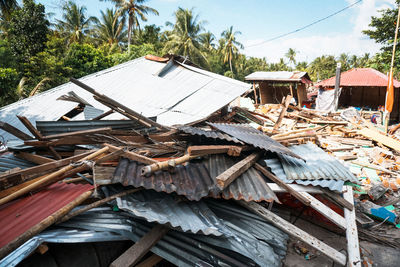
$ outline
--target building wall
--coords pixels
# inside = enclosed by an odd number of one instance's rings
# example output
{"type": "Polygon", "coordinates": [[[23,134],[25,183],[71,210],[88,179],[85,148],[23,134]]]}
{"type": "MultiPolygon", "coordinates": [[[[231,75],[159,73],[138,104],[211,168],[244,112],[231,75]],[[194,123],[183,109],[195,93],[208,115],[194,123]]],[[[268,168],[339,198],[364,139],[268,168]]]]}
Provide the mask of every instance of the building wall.
{"type": "MultiPolygon", "coordinates": [[[[272,83],[264,82],[260,82],[259,86],[260,98],[261,104],[269,104],[271,103],[275,104],[279,104],[282,102],[282,98],[285,97],[290,94],[290,86],[275,85],[272,83]]],[[[293,86],[293,92],[296,98],[297,98],[296,89],[295,90],[295,85],[291,85],[293,86]]]]}

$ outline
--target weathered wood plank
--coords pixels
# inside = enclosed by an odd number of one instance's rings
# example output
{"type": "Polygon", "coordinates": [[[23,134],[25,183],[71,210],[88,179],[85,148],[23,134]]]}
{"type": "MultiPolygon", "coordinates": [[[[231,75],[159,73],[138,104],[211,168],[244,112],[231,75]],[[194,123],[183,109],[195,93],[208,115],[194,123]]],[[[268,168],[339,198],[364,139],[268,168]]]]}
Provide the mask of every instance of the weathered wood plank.
{"type": "MultiPolygon", "coordinates": [[[[142,155],[138,154],[134,152],[128,151],[123,151],[125,152],[121,155],[129,159],[143,163],[147,164],[151,164],[159,162],[155,160],[142,155]]],[[[118,147],[108,144],[106,144],[107,148],[108,146],[111,152],[114,152],[121,149],[122,148],[118,147]]]]}
{"type": "Polygon", "coordinates": [[[119,257],[111,263],[110,267],[127,267],[134,266],[153,246],[167,233],[169,229],[162,225],[159,224],[154,227],[145,235],[137,242],[119,257]]]}
{"type": "Polygon", "coordinates": [[[164,259],[156,254],[154,254],[152,255],[136,265],[136,267],[152,267],[158,263],[162,260],[164,259]]]}
{"type": "Polygon", "coordinates": [[[16,128],[13,126],[5,122],[0,121],[0,128],[5,131],[9,133],[22,140],[29,140],[34,138],[16,128]]]}
{"type": "MultiPolygon", "coordinates": [[[[351,267],[361,267],[361,261],[359,244],[358,233],[357,227],[356,220],[355,210],[350,210],[346,208],[344,210],[344,215],[346,223],[347,253],[348,251],[348,265],[351,267]]],[[[344,186],[344,194],[343,192],[344,199],[352,203],[354,202],[353,197],[353,191],[351,186],[344,186]]]]}
{"type": "Polygon", "coordinates": [[[246,208],[254,212],[278,228],[290,235],[300,240],[319,251],[323,254],[330,258],[335,262],[343,266],[346,264],[346,256],[340,252],[319,240],[313,236],[309,234],[285,220],[270,211],[262,206],[254,202],[248,202],[240,201],[239,203],[246,208]]]}
{"type": "Polygon", "coordinates": [[[217,185],[217,186],[221,191],[225,188],[230,184],[238,177],[251,167],[255,162],[259,159],[261,152],[255,152],[235,164],[231,167],[220,174],[216,177],[217,185]]]}
{"type": "Polygon", "coordinates": [[[246,146],[224,145],[202,145],[198,146],[189,146],[187,150],[189,155],[193,156],[200,155],[218,154],[222,154],[226,153],[231,156],[240,156],[241,152],[250,150],[254,148],[252,148],[248,146],[246,146]]]}
{"type": "Polygon", "coordinates": [[[60,138],[75,136],[84,135],[90,134],[101,133],[107,132],[112,130],[112,128],[110,127],[104,127],[102,128],[92,129],[79,131],[63,133],[45,136],[42,136],[41,140],[59,139],[60,138]]]}
{"type": "Polygon", "coordinates": [[[40,164],[44,164],[54,162],[57,160],[52,159],[42,156],[35,154],[24,152],[19,152],[15,154],[16,157],[27,160],[40,165],[40,164]]]}
{"type": "Polygon", "coordinates": [[[274,126],[273,131],[273,132],[277,132],[287,111],[289,105],[292,98],[292,96],[291,95],[287,95],[285,99],[283,106],[282,104],[282,109],[280,113],[277,121],[274,126]]]}

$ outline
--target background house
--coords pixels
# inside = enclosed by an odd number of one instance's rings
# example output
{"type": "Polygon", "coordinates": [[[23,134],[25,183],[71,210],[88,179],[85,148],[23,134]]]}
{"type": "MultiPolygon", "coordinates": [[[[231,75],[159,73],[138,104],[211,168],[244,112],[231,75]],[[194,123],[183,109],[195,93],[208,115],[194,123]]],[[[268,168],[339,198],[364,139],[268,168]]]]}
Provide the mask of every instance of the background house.
{"type": "MultiPolygon", "coordinates": [[[[372,68],[355,68],[342,73],[341,72],[340,81],[340,86],[342,89],[339,99],[339,107],[350,107],[348,106],[359,107],[365,109],[369,108],[377,110],[379,106],[384,106],[385,102],[386,90],[388,82],[388,76],[372,68]]],[[[390,118],[398,120],[400,115],[399,95],[400,82],[394,79],[395,96],[393,110],[390,118]]],[[[323,90],[333,90],[335,85],[336,76],[329,78],[318,83],[315,85],[323,90]]]]}
{"type": "Polygon", "coordinates": [[[282,98],[290,94],[295,98],[299,106],[305,101],[307,100],[307,94],[306,90],[307,86],[311,84],[311,80],[307,72],[293,71],[295,72],[283,71],[278,71],[274,72],[255,72],[245,77],[245,81],[253,82],[253,88],[255,93],[259,99],[256,100],[256,103],[262,104],[273,103],[281,103],[282,98]]]}

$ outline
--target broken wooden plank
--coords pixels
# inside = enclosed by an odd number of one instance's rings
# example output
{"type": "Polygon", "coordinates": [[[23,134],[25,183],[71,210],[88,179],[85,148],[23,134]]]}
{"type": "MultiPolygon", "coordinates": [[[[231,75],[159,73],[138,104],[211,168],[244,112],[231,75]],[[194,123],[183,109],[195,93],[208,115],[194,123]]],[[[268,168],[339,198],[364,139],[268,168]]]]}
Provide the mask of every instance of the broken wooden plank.
{"type": "MultiPolygon", "coordinates": [[[[346,230],[347,248],[348,260],[349,266],[353,267],[361,267],[360,247],[359,246],[358,232],[357,228],[355,210],[350,210],[346,208],[344,210],[344,215],[346,223],[346,230]]],[[[344,191],[343,195],[345,200],[351,203],[355,202],[354,201],[353,197],[353,191],[351,186],[344,186],[344,191]]]]}
{"type": "MultiPolygon", "coordinates": [[[[75,168],[71,164],[64,167],[57,171],[56,171],[33,183],[1,199],[0,200],[0,205],[2,205],[23,195],[42,186],[51,182],[56,182],[57,178],[62,179],[63,175],[67,172],[75,168]]],[[[94,152],[78,161],[78,163],[82,163],[82,165],[88,165],[85,162],[93,159],[100,155],[109,150],[110,149],[106,146],[94,152]]],[[[79,167],[78,167],[74,169],[79,169],[79,167]]]]}
{"type": "Polygon", "coordinates": [[[319,251],[331,259],[335,262],[343,266],[346,264],[346,256],[342,253],[333,248],[297,227],[273,213],[267,209],[260,205],[255,202],[248,202],[240,201],[239,203],[246,208],[254,212],[272,224],[286,233],[302,241],[308,245],[319,251]]]}
{"type": "Polygon", "coordinates": [[[34,138],[32,137],[18,129],[11,125],[5,122],[0,121],[0,128],[5,131],[22,140],[29,140],[34,138]]]}
{"type": "Polygon", "coordinates": [[[348,123],[349,122],[343,121],[328,121],[324,120],[326,121],[320,120],[311,120],[310,123],[317,124],[323,124],[338,125],[347,125],[348,123]]]}
{"type": "Polygon", "coordinates": [[[84,193],[79,196],[74,200],[62,208],[52,214],[43,220],[39,223],[32,227],[21,235],[16,238],[5,246],[0,249],[0,260],[6,256],[11,252],[16,249],[28,240],[53,224],[59,219],[61,218],[70,211],[92,195],[92,191],[91,190],[84,193]]]}
{"type": "Polygon", "coordinates": [[[346,222],[344,218],[340,215],[327,206],[311,195],[309,193],[305,192],[298,192],[310,201],[310,206],[325,217],[326,218],[335,224],[339,227],[344,230],[346,229],[346,222]]]}
{"type": "Polygon", "coordinates": [[[308,206],[310,206],[310,200],[309,200],[301,194],[293,189],[292,187],[285,183],[284,182],[261,165],[257,163],[255,163],[254,167],[258,170],[268,178],[272,180],[272,181],[276,183],[280,186],[284,188],[292,195],[304,204],[308,206]]]}
{"type": "Polygon", "coordinates": [[[153,246],[168,232],[169,228],[159,224],[155,226],[137,242],[119,257],[110,264],[110,267],[127,267],[134,266],[153,246]]]}
{"type": "MultiPolygon", "coordinates": [[[[129,159],[140,162],[146,164],[150,164],[157,163],[158,161],[136,153],[131,151],[123,151],[125,152],[121,155],[129,159]]],[[[114,152],[121,149],[122,148],[118,147],[108,144],[104,144],[109,148],[111,152],[114,152]]]]}
{"type": "Polygon", "coordinates": [[[217,185],[217,187],[221,190],[225,189],[229,184],[230,184],[238,177],[250,168],[259,158],[261,154],[261,152],[255,152],[253,153],[242,160],[238,162],[220,174],[216,177],[217,185]]]}
{"type": "Polygon", "coordinates": [[[110,110],[92,119],[93,120],[101,120],[102,118],[106,118],[105,117],[114,113],[114,110],[110,109],[110,110]]]}
{"type": "Polygon", "coordinates": [[[93,181],[94,183],[99,185],[110,184],[111,182],[112,177],[115,171],[116,167],[109,167],[99,166],[95,165],[93,169],[93,181]]]}
{"type": "Polygon", "coordinates": [[[278,119],[273,128],[273,132],[277,132],[287,111],[289,105],[292,98],[292,96],[291,95],[287,95],[286,97],[280,113],[278,119]]]}
{"type": "Polygon", "coordinates": [[[23,116],[18,116],[17,114],[17,117],[21,122],[35,137],[35,138],[40,140],[42,137],[41,133],[35,128],[27,118],[23,116]]]}
{"type": "Polygon", "coordinates": [[[40,165],[41,164],[42,164],[54,162],[57,160],[52,159],[42,156],[35,154],[24,152],[19,152],[14,155],[18,158],[24,159],[40,165]]]}
{"type": "Polygon", "coordinates": [[[101,128],[93,129],[79,131],[63,133],[45,136],[42,136],[41,140],[46,140],[57,139],[67,137],[82,135],[86,135],[90,134],[101,133],[107,132],[112,130],[112,128],[110,127],[105,127],[101,128]]]}
{"type": "Polygon", "coordinates": [[[194,156],[206,155],[215,154],[222,154],[226,153],[231,156],[240,156],[241,152],[243,151],[247,151],[252,149],[254,149],[249,146],[245,146],[225,145],[202,145],[198,146],[189,146],[187,150],[189,155],[194,156]]]}
{"type": "MultiPolygon", "coordinates": [[[[136,112],[116,101],[96,91],[96,90],[74,78],[71,78],[70,81],[89,92],[107,102],[113,106],[123,110],[124,111],[129,114],[136,118],[136,120],[142,121],[146,123],[148,125],[162,129],[168,129],[168,128],[136,112]]],[[[119,113],[119,110],[115,110],[118,111],[119,113]]]]}
{"type": "MultiPolygon", "coordinates": [[[[307,192],[311,194],[324,194],[324,193],[319,187],[311,186],[307,186],[295,184],[287,184],[287,186],[291,187],[294,191],[301,192],[307,192]]],[[[276,193],[287,193],[288,191],[283,187],[282,187],[275,183],[267,183],[268,187],[271,188],[272,191],[276,193]]]]}

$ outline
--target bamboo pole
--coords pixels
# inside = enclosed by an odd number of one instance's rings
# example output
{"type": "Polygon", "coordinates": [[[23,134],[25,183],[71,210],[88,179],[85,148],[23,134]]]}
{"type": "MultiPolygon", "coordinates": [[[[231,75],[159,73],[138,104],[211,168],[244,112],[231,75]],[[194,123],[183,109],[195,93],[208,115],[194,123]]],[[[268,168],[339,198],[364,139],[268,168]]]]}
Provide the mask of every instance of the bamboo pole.
{"type": "Polygon", "coordinates": [[[59,219],[72,210],[72,209],[80,204],[92,195],[92,191],[91,190],[84,193],[79,196],[74,200],[65,206],[43,220],[39,223],[32,227],[21,235],[16,238],[5,246],[0,249],[0,260],[6,256],[11,252],[20,246],[28,240],[53,224],[59,219]]]}
{"type": "Polygon", "coordinates": [[[188,154],[178,158],[160,162],[155,163],[146,166],[141,169],[141,175],[146,176],[148,176],[155,172],[159,170],[163,170],[171,168],[173,168],[177,165],[179,165],[189,161],[190,160],[198,157],[198,155],[196,156],[191,156],[188,154]]]}
{"type": "MultiPolygon", "coordinates": [[[[74,165],[68,165],[61,169],[48,175],[42,179],[36,182],[31,184],[24,188],[11,194],[8,196],[1,199],[0,200],[0,205],[2,205],[23,195],[29,192],[38,188],[44,184],[45,184],[49,183],[53,181],[58,177],[62,177],[62,175],[71,170],[74,169],[74,165]]],[[[93,153],[85,157],[78,161],[79,162],[84,162],[84,161],[93,159],[96,157],[109,150],[109,147],[106,146],[101,149],[100,149],[93,153]]]]}

